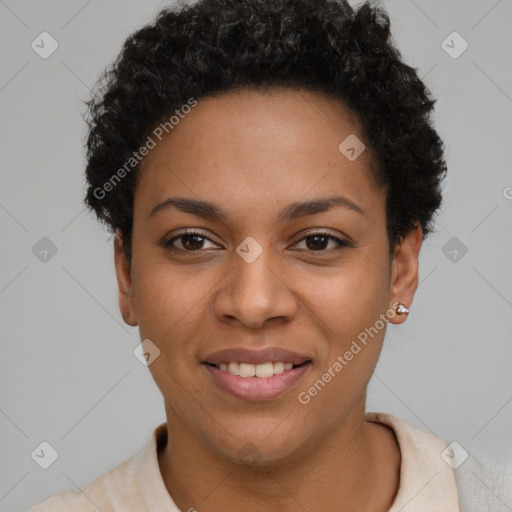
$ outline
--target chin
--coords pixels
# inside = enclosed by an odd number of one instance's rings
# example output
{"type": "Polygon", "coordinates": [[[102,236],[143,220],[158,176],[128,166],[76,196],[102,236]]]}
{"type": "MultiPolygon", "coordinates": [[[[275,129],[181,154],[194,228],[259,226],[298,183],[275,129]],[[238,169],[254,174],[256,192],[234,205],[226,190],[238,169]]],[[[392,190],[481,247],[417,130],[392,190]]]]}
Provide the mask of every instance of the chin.
{"type": "Polygon", "coordinates": [[[301,446],[307,443],[305,439],[297,439],[295,433],[299,431],[305,433],[299,426],[293,427],[287,427],[291,430],[283,428],[282,417],[277,421],[254,422],[250,427],[245,423],[231,433],[223,431],[221,439],[217,439],[213,442],[221,455],[239,464],[254,467],[270,467],[294,459],[301,446]]]}

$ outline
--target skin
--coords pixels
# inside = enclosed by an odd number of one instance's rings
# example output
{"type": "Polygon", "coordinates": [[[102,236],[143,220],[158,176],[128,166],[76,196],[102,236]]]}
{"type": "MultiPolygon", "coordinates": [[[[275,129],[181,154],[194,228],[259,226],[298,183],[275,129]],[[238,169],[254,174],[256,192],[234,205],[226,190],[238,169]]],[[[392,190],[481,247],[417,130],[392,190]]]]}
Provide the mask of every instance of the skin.
{"type": "MultiPolygon", "coordinates": [[[[409,308],[418,284],[418,257],[422,241],[420,225],[405,236],[389,258],[385,219],[385,189],[379,188],[370,171],[372,161],[369,147],[354,161],[349,161],[337,148],[350,133],[363,140],[360,121],[343,103],[315,92],[282,90],[265,93],[245,90],[204,99],[153,149],[143,162],[135,194],[131,268],[123,256],[120,232],[115,238],[115,260],[120,308],[127,324],[140,327],[141,340],[149,339],[162,351],[149,368],[164,398],[169,442],[159,454],[160,469],[167,489],[181,510],[220,511],[389,510],[399,486],[400,452],[393,432],[381,424],[365,421],[366,388],[381,351],[385,327],[305,406],[298,402],[298,392],[307,391],[362,332],[400,301],[409,308]],[[253,403],[232,397],[215,385],[201,362],[213,351],[243,346],[254,349],[276,346],[307,354],[314,363],[296,386],[275,400],[253,403]],[[343,206],[295,220],[277,222],[279,211],[290,203],[341,194],[363,208],[364,215],[343,206]],[[149,216],[154,206],[172,196],[212,201],[228,213],[225,221],[209,220],[169,207],[149,216]],[[256,260],[248,264],[235,250],[250,235],[264,250],[256,260]],[[188,228],[204,231],[206,238],[174,240],[175,253],[161,245],[188,228]],[[333,241],[304,239],[321,230],[352,243],[344,248],[333,241]],[[250,443],[256,447],[257,461],[243,460],[240,451],[250,443]]],[[[395,315],[389,320],[398,325],[407,315],[395,315]]]]}

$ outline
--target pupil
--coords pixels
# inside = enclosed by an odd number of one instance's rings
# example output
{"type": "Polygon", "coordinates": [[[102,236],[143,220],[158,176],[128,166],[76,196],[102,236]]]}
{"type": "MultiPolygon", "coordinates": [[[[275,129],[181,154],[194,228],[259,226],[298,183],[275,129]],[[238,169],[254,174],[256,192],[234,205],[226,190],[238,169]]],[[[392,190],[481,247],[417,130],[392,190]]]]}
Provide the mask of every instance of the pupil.
{"type": "Polygon", "coordinates": [[[192,242],[192,244],[186,242],[192,239],[195,239],[195,242],[200,246],[202,245],[202,237],[199,235],[189,234],[191,235],[185,235],[182,243],[185,248],[192,250],[197,250],[201,248],[202,247],[200,247],[194,246],[194,242],[192,242]],[[200,240],[199,242],[197,241],[200,240]]]}
{"type": "Polygon", "coordinates": [[[308,249],[312,249],[312,250],[325,248],[326,245],[325,242],[327,241],[327,237],[323,235],[315,235],[308,237],[307,243],[308,249]],[[316,241],[313,243],[313,247],[310,246],[312,245],[308,242],[312,239],[316,241]],[[321,242],[319,247],[317,243],[320,239],[321,240],[325,241],[322,244],[321,242]]]}

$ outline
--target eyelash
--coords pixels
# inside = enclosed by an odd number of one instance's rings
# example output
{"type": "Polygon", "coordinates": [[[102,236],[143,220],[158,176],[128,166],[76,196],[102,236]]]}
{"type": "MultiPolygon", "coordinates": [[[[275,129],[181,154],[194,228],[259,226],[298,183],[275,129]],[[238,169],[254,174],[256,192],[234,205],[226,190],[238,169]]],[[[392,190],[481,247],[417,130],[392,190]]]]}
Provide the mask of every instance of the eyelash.
{"type": "MultiPolygon", "coordinates": [[[[308,252],[324,254],[330,254],[347,247],[351,247],[350,243],[327,232],[321,231],[308,233],[308,234],[296,242],[295,245],[311,237],[318,236],[322,236],[334,241],[339,244],[339,247],[333,250],[320,250],[316,251],[308,249],[304,249],[308,252]]],[[[172,252],[185,252],[194,255],[205,251],[201,249],[197,250],[188,250],[176,248],[172,246],[172,242],[188,235],[195,235],[214,243],[206,234],[200,231],[192,230],[187,230],[167,241],[162,244],[164,248],[172,252]]]]}

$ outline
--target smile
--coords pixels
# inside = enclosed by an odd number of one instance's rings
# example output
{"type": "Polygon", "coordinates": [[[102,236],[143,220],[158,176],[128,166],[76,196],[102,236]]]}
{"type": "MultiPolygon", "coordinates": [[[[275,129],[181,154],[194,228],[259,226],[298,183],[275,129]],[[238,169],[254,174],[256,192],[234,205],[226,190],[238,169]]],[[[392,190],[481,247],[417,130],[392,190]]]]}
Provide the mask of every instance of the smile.
{"type": "Polygon", "coordinates": [[[260,364],[245,363],[233,362],[216,364],[215,367],[223,371],[226,371],[233,375],[237,375],[244,378],[251,377],[266,378],[281,374],[282,373],[287,370],[291,370],[294,366],[292,362],[284,362],[268,362],[260,364]]]}
{"type": "Polygon", "coordinates": [[[203,365],[218,388],[237,398],[249,401],[263,401],[277,398],[287,392],[301,380],[313,363],[309,360],[297,366],[290,362],[270,362],[258,364],[231,362],[214,364],[205,362],[203,365]]]}

